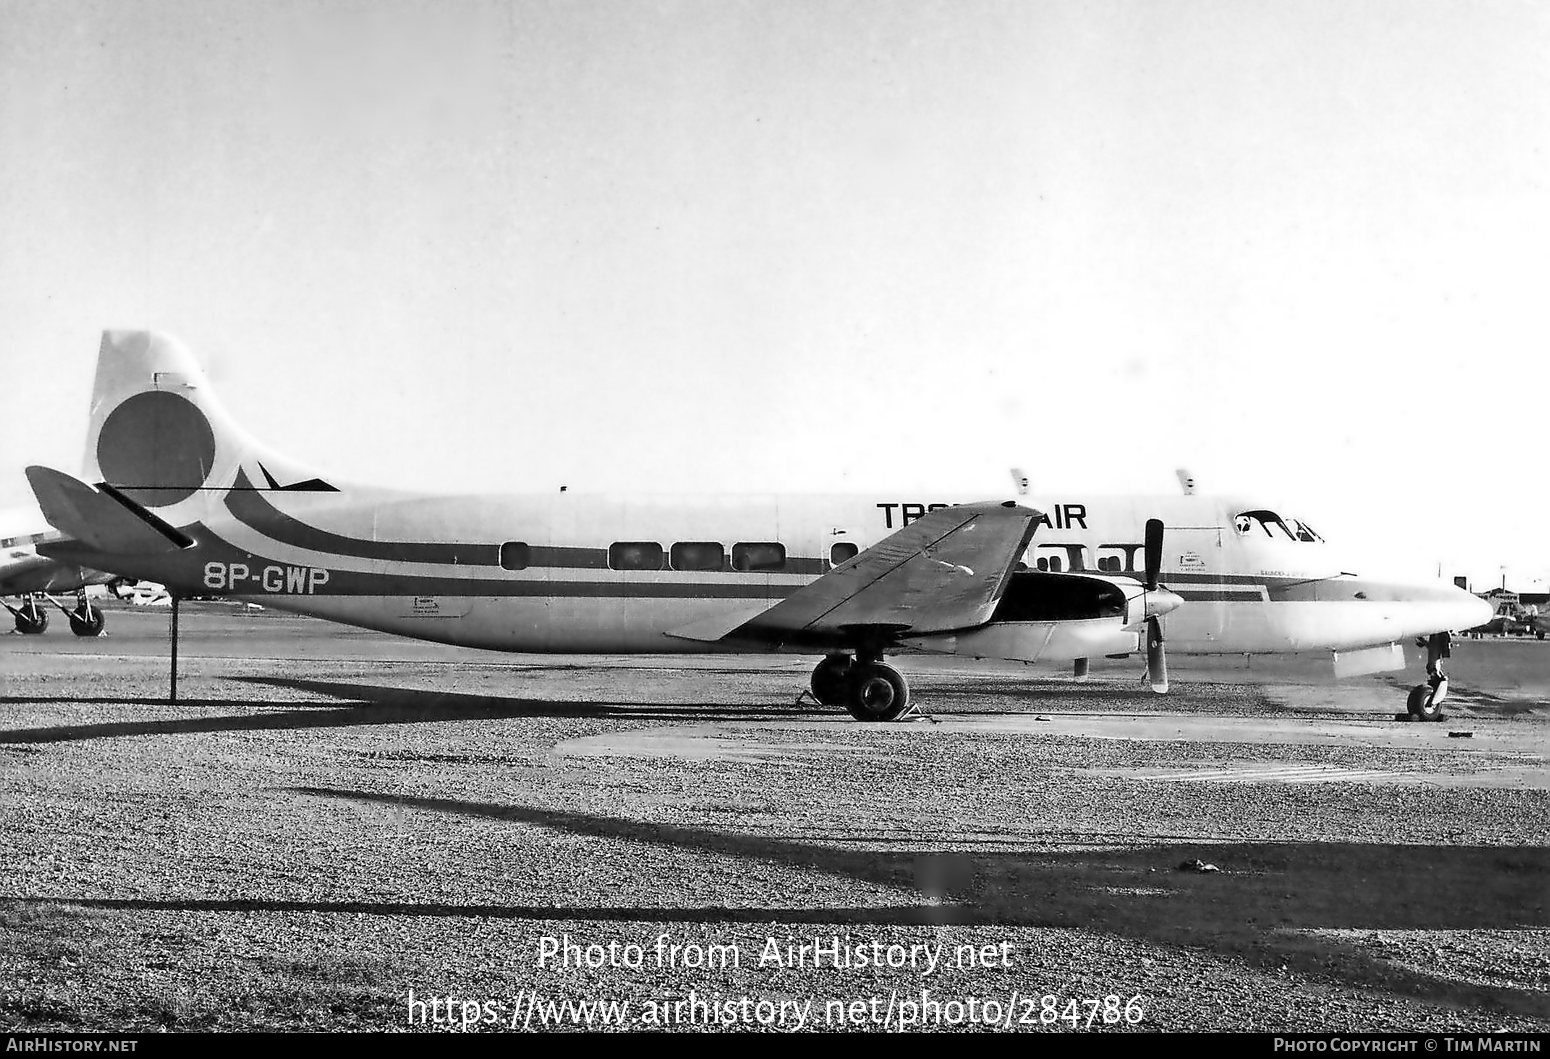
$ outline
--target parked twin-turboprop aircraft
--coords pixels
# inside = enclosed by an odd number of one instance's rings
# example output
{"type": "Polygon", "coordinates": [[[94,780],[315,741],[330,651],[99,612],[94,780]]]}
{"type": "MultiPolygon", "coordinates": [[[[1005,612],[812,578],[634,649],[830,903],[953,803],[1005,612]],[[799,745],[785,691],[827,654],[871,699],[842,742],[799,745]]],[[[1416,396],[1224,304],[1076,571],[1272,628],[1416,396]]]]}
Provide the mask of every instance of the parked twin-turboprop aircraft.
{"type": "Polygon", "coordinates": [[[1347,671],[1395,668],[1398,640],[1432,636],[1431,681],[1412,692],[1411,713],[1437,716],[1447,631],[1480,623],[1484,604],[1452,586],[1398,586],[1340,572],[1311,528],[1259,506],[1191,496],[1163,500],[1071,498],[1034,511],[1013,501],[952,505],[927,498],[806,496],[620,497],[568,493],[499,497],[419,496],[329,481],[258,444],[231,421],[188,352],[170,337],[148,332],[107,332],[102,343],[88,433],[85,482],[42,467],[27,470],[44,514],[72,540],[39,544],[42,554],[166,584],[177,595],[228,595],[365,627],[440,642],[508,651],[626,653],[781,651],[822,655],[810,682],[816,699],[866,720],[892,720],[909,708],[909,686],[884,657],[909,650],[1037,662],[1068,662],[1133,653],[1144,628],[1153,687],[1167,690],[1163,637],[1189,652],[1332,650],[1347,671]]]}

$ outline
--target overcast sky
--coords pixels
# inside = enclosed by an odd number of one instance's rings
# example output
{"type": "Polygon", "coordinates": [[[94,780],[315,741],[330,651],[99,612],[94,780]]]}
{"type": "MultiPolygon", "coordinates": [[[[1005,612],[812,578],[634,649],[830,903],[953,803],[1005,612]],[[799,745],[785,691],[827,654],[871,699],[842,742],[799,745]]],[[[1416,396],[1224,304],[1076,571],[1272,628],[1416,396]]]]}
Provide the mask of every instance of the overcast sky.
{"type": "Polygon", "coordinates": [[[1472,574],[1480,588],[1550,575],[1547,305],[1550,270],[1550,5],[1532,2],[792,2],[335,3],[0,0],[0,358],[7,400],[0,430],[0,508],[27,502],[26,464],[78,469],[99,332],[106,327],[165,329],[200,352],[237,418],[271,445],[345,479],[450,490],[887,491],[890,500],[1006,496],[1014,463],[1060,495],[1175,491],[1174,467],[1189,465],[1208,492],[1248,493],[1307,518],[1329,538],[1390,565],[1472,574]]]}

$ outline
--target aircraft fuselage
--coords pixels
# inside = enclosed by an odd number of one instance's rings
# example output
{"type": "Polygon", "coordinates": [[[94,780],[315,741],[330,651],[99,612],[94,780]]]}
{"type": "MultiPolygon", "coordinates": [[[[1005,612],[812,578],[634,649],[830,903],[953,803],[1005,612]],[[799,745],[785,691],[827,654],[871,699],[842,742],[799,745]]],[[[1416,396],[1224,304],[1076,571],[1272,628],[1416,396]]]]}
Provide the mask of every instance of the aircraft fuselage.
{"type": "MultiPolygon", "coordinates": [[[[244,477],[226,497],[221,510],[187,529],[201,547],[149,561],[123,557],[120,571],[164,583],[184,594],[230,595],[346,623],[451,644],[524,652],[705,652],[718,646],[682,633],[686,627],[751,618],[903,526],[948,502],[891,500],[867,496],[608,496],[568,493],[503,497],[418,497],[351,488],[323,496],[254,488],[244,477]]],[[[1027,578],[1053,571],[1140,580],[1145,521],[1160,517],[1166,526],[1161,582],[1186,602],[1164,619],[1170,649],[1190,653],[1246,653],[1354,649],[1473,623],[1480,601],[1449,584],[1397,584],[1343,572],[1328,546],[1303,524],[1252,503],[1211,496],[1089,497],[1030,502],[1046,514],[1024,558],[1027,578]]],[[[1135,650],[1130,641],[1094,643],[1094,654],[1135,650]]],[[[1050,659],[1071,656],[1052,647],[1050,659]]]]}

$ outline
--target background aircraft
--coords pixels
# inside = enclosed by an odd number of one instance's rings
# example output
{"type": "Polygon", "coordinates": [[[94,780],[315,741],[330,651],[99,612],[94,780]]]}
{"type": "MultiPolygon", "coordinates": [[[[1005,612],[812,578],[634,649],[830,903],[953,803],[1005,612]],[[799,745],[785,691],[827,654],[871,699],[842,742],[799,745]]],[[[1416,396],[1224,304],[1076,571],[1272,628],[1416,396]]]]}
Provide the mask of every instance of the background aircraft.
{"type": "Polygon", "coordinates": [[[1542,641],[1550,631],[1550,615],[1542,615],[1537,606],[1524,605],[1516,592],[1501,587],[1485,593],[1481,598],[1492,609],[1489,620],[1465,631],[1475,635],[1532,635],[1542,641]]]}
{"type": "MultiPolygon", "coordinates": [[[[1481,602],[1451,586],[1395,586],[1343,573],[1306,523],[1285,521],[1267,507],[1193,496],[1135,500],[1067,499],[1031,511],[1014,503],[958,505],[921,498],[777,496],[619,497],[567,493],[505,497],[425,497],[329,481],[253,441],[232,422],[187,351],[166,335],[108,331],[101,346],[85,464],[96,489],[44,467],[27,471],[47,517],[76,540],[43,544],[43,553],[165,583],[179,595],[228,595],[418,638],[504,650],[589,652],[776,651],[823,654],[811,681],[816,698],[866,719],[895,718],[908,704],[908,685],[883,655],[912,650],[1031,661],[1070,661],[1135,652],[1143,628],[1153,688],[1167,689],[1163,640],[1186,632],[1188,648],[1216,653],[1325,649],[1346,653],[1347,668],[1391,665],[1402,637],[1443,635],[1432,660],[1439,674],[1447,630],[1479,623],[1481,602]]],[[[1440,682],[1417,686],[1427,700],[1412,712],[1434,714],[1440,682]]]]}
{"type": "Polygon", "coordinates": [[[67,616],[72,632],[79,636],[96,636],[103,631],[105,620],[101,610],[90,601],[86,588],[104,584],[114,590],[123,584],[123,579],[110,574],[40,555],[36,546],[46,541],[59,539],[61,534],[49,529],[41,513],[33,511],[30,515],[13,513],[6,516],[0,538],[0,597],[20,596],[14,605],[1,597],[0,603],[13,615],[16,632],[30,635],[43,634],[49,623],[48,605],[55,606],[67,616]],[[75,607],[69,608],[55,598],[54,594],[76,593],[75,607]]]}
{"type": "Polygon", "coordinates": [[[119,595],[133,606],[169,606],[173,597],[165,586],[151,582],[142,581],[126,587],[119,595]]]}

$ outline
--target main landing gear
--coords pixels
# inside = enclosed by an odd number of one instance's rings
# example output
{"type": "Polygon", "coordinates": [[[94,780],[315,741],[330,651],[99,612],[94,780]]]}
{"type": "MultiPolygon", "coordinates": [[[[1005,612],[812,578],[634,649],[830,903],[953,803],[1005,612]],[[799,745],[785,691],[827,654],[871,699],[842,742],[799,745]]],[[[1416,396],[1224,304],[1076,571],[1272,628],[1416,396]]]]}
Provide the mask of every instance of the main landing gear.
{"type": "Polygon", "coordinates": [[[49,623],[49,614],[42,604],[43,599],[54,604],[67,616],[72,633],[81,637],[94,637],[102,634],[105,624],[105,618],[101,610],[93,606],[83,590],[78,592],[75,610],[70,610],[51,597],[41,593],[25,596],[19,607],[3,604],[13,614],[16,632],[26,635],[39,635],[46,631],[49,623]]]}
{"type": "Polygon", "coordinates": [[[880,653],[859,650],[855,658],[845,654],[829,654],[815,668],[811,682],[812,695],[823,705],[833,707],[843,706],[856,720],[881,722],[899,719],[911,709],[908,684],[900,672],[882,661],[880,653]]]}
{"type": "Polygon", "coordinates": [[[7,603],[3,605],[14,615],[15,632],[25,635],[40,635],[47,629],[49,617],[48,613],[39,603],[38,597],[34,595],[24,596],[19,607],[14,607],[7,603]]]}
{"type": "Polygon", "coordinates": [[[1410,691],[1407,702],[1407,711],[1410,718],[1425,721],[1442,721],[1445,717],[1441,707],[1447,694],[1448,686],[1443,660],[1451,655],[1451,641],[1449,632],[1441,632],[1417,642],[1427,649],[1426,673],[1428,682],[1415,685],[1410,691]]]}
{"type": "Polygon", "coordinates": [[[105,624],[105,617],[100,609],[92,606],[84,591],[77,594],[77,604],[75,610],[67,612],[71,630],[77,637],[95,637],[102,634],[105,624]]]}

